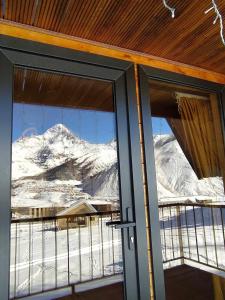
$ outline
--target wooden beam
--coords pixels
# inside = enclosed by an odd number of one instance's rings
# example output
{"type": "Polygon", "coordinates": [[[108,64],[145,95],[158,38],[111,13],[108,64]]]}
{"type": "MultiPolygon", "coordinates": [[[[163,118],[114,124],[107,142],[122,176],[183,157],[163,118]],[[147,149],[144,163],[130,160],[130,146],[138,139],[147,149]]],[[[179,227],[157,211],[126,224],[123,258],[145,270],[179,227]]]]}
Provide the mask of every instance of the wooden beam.
{"type": "Polygon", "coordinates": [[[141,64],[157,68],[206,80],[218,83],[225,84],[225,75],[211,71],[169,60],[154,56],[152,56],[142,53],[112,46],[92,41],[74,37],[34,27],[3,20],[0,20],[0,34],[34,41],[71,49],[92,53],[115,58],[132,62],[137,64],[141,64]]]}

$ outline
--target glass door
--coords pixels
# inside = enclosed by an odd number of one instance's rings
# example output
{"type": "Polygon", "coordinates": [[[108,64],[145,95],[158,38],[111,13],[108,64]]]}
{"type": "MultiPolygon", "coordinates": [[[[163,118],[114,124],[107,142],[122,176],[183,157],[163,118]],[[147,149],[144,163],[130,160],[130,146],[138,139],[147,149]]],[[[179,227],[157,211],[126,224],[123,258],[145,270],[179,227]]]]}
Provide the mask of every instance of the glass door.
{"type": "MultiPolygon", "coordinates": [[[[218,269],[223,270],[224,244],[224,203],[225,199],[224,192],[225,173],[224,130],[223,108],[221,96],[223,92],[223,86],[209,82],[156,69],[140,67],[141,100],[143,121],[143,129],[148,192],[150,228],[153,271],[155,282],[155,289],[156,299],[180,299],[183,295],[183,291],[187,289],[186,298],[191,298],[193,294],[189,292],[187,286],[201,285],[202,276],[197,283],[193,278],[189,279],[185,278],[186,266],[202,269],[202,265],[206,267],[206,271],[216,274],[218,269]],[[174,275],[179,270],[179,283],[174,275]],[[163,287],[165,282],[166,290],[163,287]]],[[[200,290],[195,292],[198,299],[198,293],[204,295],[204,290],[200,290]]],[[[190,267],[190,272],[194,271],[190,267]]]]}
{"type": "MultiPolygon", "coordinates": [[[[9,87],[13,82],[13,96],[5,100],[5,112],[11,119],[4,125],[8,131],[12,130],[12,138],[5,136],[5,143],[11,143],[11,167],[5,162],[6,170],[11,168],[10,185],[10,228],[10,271],[9,298],[56,299],[69,295],[83,295],[89,299],[112,297],[119,299],[148,299],[148,286],[140,293],[138,254],[134,199],[132,184],[127,105],[125,79],[124,72],[117,68],[103,67],[89,63],[77,62],[18,52],[8,50],[7,55],[12,58],[13,64],[8,66],[8,81],[3,83],[9,87]]],[[[141,230],[145,233],[145,226],[141,230]]]]}

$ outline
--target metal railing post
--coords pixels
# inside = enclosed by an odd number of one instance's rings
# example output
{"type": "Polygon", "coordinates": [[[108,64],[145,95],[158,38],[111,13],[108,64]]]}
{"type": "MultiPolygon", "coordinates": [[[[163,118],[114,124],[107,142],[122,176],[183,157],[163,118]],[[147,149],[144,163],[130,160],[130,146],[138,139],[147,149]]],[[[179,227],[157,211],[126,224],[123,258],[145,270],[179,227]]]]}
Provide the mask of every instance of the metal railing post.
{"type": "Polygon", "coordinates": [[[183,245],[182,230],[181,217],[181,213],[180,206],[176,206],[177,219],[178,235],[179,245],[181,261],[181,264],[184,264],[184,249],[183,245]]]}

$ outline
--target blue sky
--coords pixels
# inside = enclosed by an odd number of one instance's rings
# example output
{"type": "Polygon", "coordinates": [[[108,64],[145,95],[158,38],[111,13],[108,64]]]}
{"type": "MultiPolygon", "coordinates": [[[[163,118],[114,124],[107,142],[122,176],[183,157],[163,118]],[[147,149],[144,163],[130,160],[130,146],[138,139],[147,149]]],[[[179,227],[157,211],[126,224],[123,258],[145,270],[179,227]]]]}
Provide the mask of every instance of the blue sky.
{"type": "Polygon", "coordinates": [[[152,121],[153,134],[161,135],[162,134],[172,134],[172,131],[165,118],[158,118],[154,117],[153,116],[152,121]]]}
{"type": "MultiPolygon", "coordinates": [[[[106,143],[115,138],[115,113],[103,112],[70,108],[66,108],[35,105],[23,104],[14,103],[13,130],[13,140],[17,139],[22,135],[28,135],[32,133],[41,134],[54,125],[60,123],[64,125],[82,139],[86,140],[93,143],[106,143]]],[[[164,119],[154,118],[152,120],[154,134],[161,134],[170,133],[171,131],[167,123],[164,119]]]]}

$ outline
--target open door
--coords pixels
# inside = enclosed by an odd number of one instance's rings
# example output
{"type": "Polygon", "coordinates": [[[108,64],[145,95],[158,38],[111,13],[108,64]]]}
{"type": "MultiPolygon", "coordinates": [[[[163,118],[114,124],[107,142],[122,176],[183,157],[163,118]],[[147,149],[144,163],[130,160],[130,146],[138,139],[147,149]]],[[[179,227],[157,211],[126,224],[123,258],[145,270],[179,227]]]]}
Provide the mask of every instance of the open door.
{"type": "Polygon", "coordinates": [[[224,243],[218,243],[218,240],[223,240],[224,228],[224,221],[223,210],[225,198],[224,191],[225,174],[224,125],[221,96],[223,87],[220,85],[152,68],[140,67],[141,103],[143,122],[143,129],[148,195],[152,260],[155,283],[156,299],[161,299],[165,297],[169,299],[181,298],[186,287],[187,300],[191,298],[187,287],[190,282],[186,284],[182,272],[178,275],[184,284],[183,289],[174,275],[163,278],[168,268],[173,274],[171,268],[186,264],[191,264],[200,269],[203,265],[217,269],[223,264],[224,243]],[[163,289],[165,279],[166,293],[163,289]]]}

